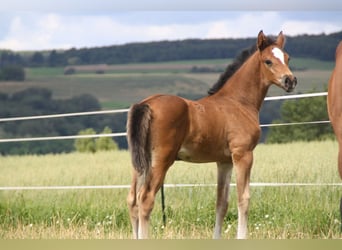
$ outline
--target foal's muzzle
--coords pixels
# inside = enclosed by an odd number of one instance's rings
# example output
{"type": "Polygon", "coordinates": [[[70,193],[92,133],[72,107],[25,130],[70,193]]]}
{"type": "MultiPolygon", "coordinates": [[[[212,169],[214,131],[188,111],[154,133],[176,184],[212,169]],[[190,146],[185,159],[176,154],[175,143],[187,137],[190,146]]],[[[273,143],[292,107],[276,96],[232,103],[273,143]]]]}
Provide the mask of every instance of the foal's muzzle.
{"type": "Polygon", "coordinates": [[[283,79],[283,86],[286,92],[292,92],[296,86],[297,84],[297,78],[291,75],[289,76],[285,76],[283,79]]]}

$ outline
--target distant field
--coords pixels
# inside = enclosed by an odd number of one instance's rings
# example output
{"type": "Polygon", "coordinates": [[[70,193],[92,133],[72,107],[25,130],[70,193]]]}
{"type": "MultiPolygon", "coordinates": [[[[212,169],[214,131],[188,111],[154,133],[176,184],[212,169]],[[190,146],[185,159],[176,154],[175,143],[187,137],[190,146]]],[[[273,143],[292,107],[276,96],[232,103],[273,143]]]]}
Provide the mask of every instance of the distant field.
{"type": "MultiPolygon", "coordinates": [[[[126,204],[127,189],[87,189],[79,190],[0,191],[0,238],[5,239],[131,239],[131,231],[126,204]]],[[[342,239],[338,204],[342,194],[340,186],[313,186],[263,187],[252,187],[249,225],[249,238],[254,239],[342,239]]],[[[74,153],[70,154],[35,156],[9,156],[1,158],[0,186],[55,186],[92,185],[128,185],[130,181],[130,162],[128,152],[123,151],[89,154],[74,153]]],[[[301,142],[279,145],[259,145],[255,151],[255,161],[252,171],[251,183],[308,183],[325,184],[340,183],[337,171],[337,143],[332,141],[305,143],[301,142]]],[[[216,187],[189,187],[187,188],[166,188],[167,227],[163,227],[161,217],[160,195],[158,195],[152,216],[151,237],[159,239],[211,239],[214,226],[216,187]]],[[[216,164],[193,164],[178,162],[168,172],[166,183],[211,184],[216,183],[216,164]]],[[[232,187],[229,212],[224,222],[223,239],[235,239],[237,223],[236,189],[232,187]]]]}
{"type": "MultiPolygon", "coordinates": [[[[217,80],[221,73],[190,73],[191,68],[195,66],[200,67],[209,67],[213,69],[220,69],[223,71],[226,66],[232,59],[225,60],[212,60],[182,61],[140,64],[112,65],[108,66],[104,74],[96,74],[95,71],[88,70],[80,71],[73,75],[64,75],[64,68],[26,68],[27,80],[23,82],[0,82],[0,92],[10,93],[30,87],[44,87],[52,90],[54,98],[62,99],[86,93],[92,94],[97,97],[105,108],[110,108],[127,107],[132,103],[136,102],[152,94],[161,93],[198,97],[206,95],[207,91],[217,80]]],[[[333,62],[324,62],[311,59],[293,58],[291,61],[291,66],[302,71],[295,71],[298,81],[296,93],[302,93],[313,91],[325,91],[333,66],[333,62]]],[[[268,95],[284,95],[283,91],[277,88],[271,88],[268,95]]]]}

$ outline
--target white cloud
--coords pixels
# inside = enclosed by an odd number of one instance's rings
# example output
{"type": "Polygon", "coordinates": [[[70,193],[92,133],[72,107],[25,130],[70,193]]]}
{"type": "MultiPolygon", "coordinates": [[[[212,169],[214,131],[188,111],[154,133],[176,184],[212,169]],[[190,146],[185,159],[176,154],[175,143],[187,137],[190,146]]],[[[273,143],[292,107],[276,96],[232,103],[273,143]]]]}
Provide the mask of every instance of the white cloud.
{"type": "Polygon", "coordinates": [[[166,40],[174,40],[192,38],[229,38],[256,37],[261,28],[267,34],[277,35],[282,29],[285,35],[311,34],[328,33],[340,31],[342,26],[342,20],[338,18],[331,21],[323,20],[327,16],[316,12],[311,18],[304,20],[295,20],[292,15],[290,19],[281,12],[273,12],[269,11],[257,12],[249,11],[245,12],[217,12],[217,16],[207,12],[187,12],[188,16],[181,12],[138,12],[137,18],[133,12],[127,12],[126,17],[124,12],[103,15],[99,14],[88,15],[80,13],[64,15],[56,13],[18,12],[11,16],[7,15],[5,21],[7,25],[0,35],[0,49],[25,50],[66,49],[73,47],[79,48],[138,42],[166,40]],[[177,13],[181,13],[179,21],[177,17],[177,13]]]}
{"type": "Polygon", "coordinates": [[[55,36],[59,34],[64,24],[61,22],[60,17],[54,14],[48,14],[40,16],[38,18],[31,15],[16,16],[10,21],[8,33],[0,41],[0,48],[16,50],[42,50],[44,49],[53,48],[53,46],[57,46],[57,48],[64,48],[70,46],[69,44],[56,44],[54,41],[55,36]]]}
{"type": "Polygon", "coordinates": [[[318,21],[285,21],[282,25],[282,29],[286,30],[288,35],[309,34],[313,34],[330,33],[340,31],[342,30],[342,20],[339,24],[337,23],[333,23],[318,21]]]}
{"type": "Polygon", "coordinates": [[[230,19],[223,19],[215,22],[209,23],[208,34],[207,32],[206,38],[231,38],[252,37],[256,37],[259,31],[263,29],[266,34],[272,34],[276,35],[280,32],[281,22],[281,18],[277,12],[269,12],[257,13],[247,12],[241,15],[236,18],[230,19]]]}

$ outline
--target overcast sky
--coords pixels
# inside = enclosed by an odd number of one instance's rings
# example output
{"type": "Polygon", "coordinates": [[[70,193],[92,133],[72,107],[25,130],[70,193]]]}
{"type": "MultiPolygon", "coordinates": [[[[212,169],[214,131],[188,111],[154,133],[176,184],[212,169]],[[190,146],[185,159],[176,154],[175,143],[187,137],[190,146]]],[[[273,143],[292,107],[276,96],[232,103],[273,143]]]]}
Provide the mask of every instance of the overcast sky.
{"type": "Polygon", "coordinates": [[[237,3],[227,3],[227,1],[217,0],[207,1],[203,4],[192,0],[186,1],[144,0],[140,1],[126,0],[121,1],[105,0],[88,1],[84,0],[29,0],[23,1],[11,0],[0,5],[0,49],[21,50],[34,50],[61,49],[102,46],[128,43],[167,40],[175,40],[193,38],[232,38],[255,37],[261,29],[267,34],[277,34],[282,30],[285,35],[314,34],[329,33],[342,31],[342,0],[332,0],[318,1],[305,0],[299,1],[288,0],[286,4],[271,5],[277,0],[254,1],[250,0],[241,0],[237,3]]]}

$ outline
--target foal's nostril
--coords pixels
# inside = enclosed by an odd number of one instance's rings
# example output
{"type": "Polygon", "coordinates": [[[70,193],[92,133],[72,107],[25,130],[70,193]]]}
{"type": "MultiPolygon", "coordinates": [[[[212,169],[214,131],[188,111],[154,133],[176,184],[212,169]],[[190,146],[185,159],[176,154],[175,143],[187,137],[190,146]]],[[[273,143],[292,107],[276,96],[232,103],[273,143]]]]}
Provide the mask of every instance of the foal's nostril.
{"type": "Polygon", "coordinates": [[[284,80],[284,86],[287,92],[292,92],[296,86],[297,82],[297,78],[291,75],[289,77],[288,75],[283,78],[284,80]]]}
{"type": "Polygon", "coordinates": [[[291,85],[289,86],[294,87],[297,85],[297,78],[295,77],[292,78],[288,76],[284,79],[286,80],[284,81],[286,86],[287,86],[291,85]]]}
{"type": "Polygon", "coordinates": [[[292,82],[290,77],[287,76],[285,79],[285,81],[284,81],[286,86],[287,86],[291,85],[291,81],[292,82]]]}

